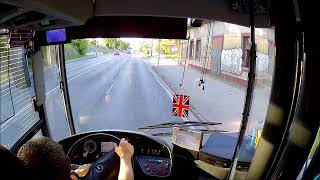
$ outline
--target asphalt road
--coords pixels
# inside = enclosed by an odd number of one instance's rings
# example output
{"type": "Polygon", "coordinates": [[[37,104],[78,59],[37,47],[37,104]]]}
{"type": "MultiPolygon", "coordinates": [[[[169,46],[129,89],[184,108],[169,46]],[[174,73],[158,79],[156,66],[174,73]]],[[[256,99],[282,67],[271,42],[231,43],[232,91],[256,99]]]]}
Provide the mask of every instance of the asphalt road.
{"type": "MultiPolygon", "coordinates": [[[[67,64],[67,77],[73,116],[77,133],[93,130],[110,129],[120,129],[137,131],[137,128],[148,125],[176,121],[181,119],[171,116],[171,107],[172,101],[170,93],[157,75],[152,71],[145,58],[132,55],[123,54],[119,56],[108,55],[94,58],[76,61],[67,64]]],[[[66,124],[61,93],[57,85],[56,73],[56,69],[52,67],[45,72],[47,97],[46,104],[47,114],[54,139],[59,140],[69,135],[66,124]]],[[[193,120],[192,114],[190,119],[193,120]]]]}

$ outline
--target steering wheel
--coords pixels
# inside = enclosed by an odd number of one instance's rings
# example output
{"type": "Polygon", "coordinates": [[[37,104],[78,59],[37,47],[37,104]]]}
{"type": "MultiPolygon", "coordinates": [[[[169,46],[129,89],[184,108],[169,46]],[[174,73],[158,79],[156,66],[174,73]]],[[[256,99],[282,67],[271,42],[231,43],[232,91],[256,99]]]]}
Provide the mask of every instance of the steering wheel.
{"type": "MultiPolygon", "coordinates": [[[[84,179],[89,180],[102,180],[109,179],[107,180],[117,179],[119,172],[120,164],[120,160],[118,156],[113,149],[113,150],[105,154],[95,161],[91,166],[89,171],[84,178],[84,179]]],[[[97,140],[101,142],[113,142],[119,145],[120,141],[121,140],[117,137],[109,134],[104,133],[100,133],[98,134],[94,134],[88,135],[80,139],[73,144],[69,150],[67,154],[70,159],[75,156],[76,150],[77,150],[82,147],[85,142],[89,140],[97,140]]]]}

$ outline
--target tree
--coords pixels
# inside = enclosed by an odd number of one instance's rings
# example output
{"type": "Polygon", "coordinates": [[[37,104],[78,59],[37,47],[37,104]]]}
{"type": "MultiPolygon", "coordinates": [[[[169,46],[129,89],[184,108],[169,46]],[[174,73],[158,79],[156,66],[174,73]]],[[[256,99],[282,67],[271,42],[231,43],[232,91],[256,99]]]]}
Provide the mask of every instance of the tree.
{"type": "Polygon", "coordinates": [[[151,47],[149,43],[145,42],[141,42],[139,45],[139,51],[147,55],[151,54],[150,53],[151,47]]]}
{"type": "Polygon", "coordinates": [[[118,48],[116,46],[116,42],[117,40],[113,38],[109,39],[111,38],[105,38],[104,41],[106,45],[109,49],[111,49],[118,48]]]}
{"type": "Polygon", "coordinates": [[[127,42],[121,41],[120,39],[120,49],[123,50],[127,50],[128,49],[130,44],[127,42]]]}
{"type": "MultiPolygon", "coordinates": [[[[168,55],[173,54],[175,53],[171,51],[172,46],[177,45],[175,46],[179,46],[180,44],[180,40],[173,40],[167,39],[163,39],[162,41],[161,39],[160,47],[161,53],[164,54],[168,55]]],[[[159,48],[157,44],[156,50],[159,52],[159,48]]]]}
{"type": "Polygon", "coordinates": [[[116,49],[127,50],[129,48],[130,44],[119,39],[113,38],[105,38],[104,41],[106,45],[109,49],[116,49]]]}
{"type": "Polygon", "coordinates": [[[97,41],[95,40],[89,40],[89,44],[92,46],[97,46],[97,41]]]}
{"type": "Polygon", "coordinates": [[[71,43],[73,47],[77,50],[80,55],[85,55],[87,53],[89,44],[88,40],[82,39],[78,39],[80,40],[72,40],[71,43]]]}

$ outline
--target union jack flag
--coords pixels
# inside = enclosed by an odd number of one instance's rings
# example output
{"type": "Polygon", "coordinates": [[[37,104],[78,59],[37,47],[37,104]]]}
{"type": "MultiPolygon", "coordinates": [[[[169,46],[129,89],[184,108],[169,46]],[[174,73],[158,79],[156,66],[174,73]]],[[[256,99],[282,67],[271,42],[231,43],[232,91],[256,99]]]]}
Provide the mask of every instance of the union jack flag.
{"type": "Polygon", "coordinates": [[[177,95],[173,96],[172,115],[172,116],[176,116],[181,117],[188,118],[189,103],[190,97],[186,95],[177,95]]]}

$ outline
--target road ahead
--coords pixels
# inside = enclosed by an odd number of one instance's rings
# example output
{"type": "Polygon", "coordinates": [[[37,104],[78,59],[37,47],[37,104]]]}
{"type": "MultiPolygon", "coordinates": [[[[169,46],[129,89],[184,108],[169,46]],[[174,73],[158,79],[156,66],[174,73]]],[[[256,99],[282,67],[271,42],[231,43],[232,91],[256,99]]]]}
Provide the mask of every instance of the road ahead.
{"type": "MultiPolygon", "coordinates": [[[[81,132],[92,130],[105,129],[116,129],[135,130],[139,127],[178,120],[177,118],[171,116],[171,106],[172,100],[169,92],[165,86],[145,61],[145,58],[132,55],[123,55],[117,56],[101,56],[94,58],[71,62],[67,64],[67,73],[72,110],[76,131],[81,132]]],[[[57,81],[51,77],[56,77],[56,68],[51,68],[45,72],[46,82],[47,98],[46,103],[47,113],[53,135],[57,140],[68,136],[67,128],[65,119],[61,93],[57,87],[57,81]]]]}

